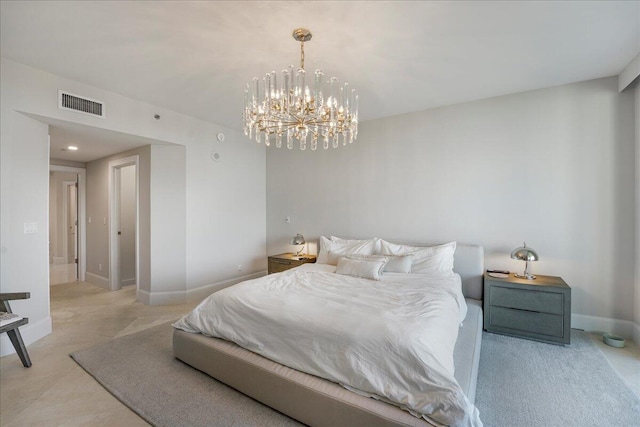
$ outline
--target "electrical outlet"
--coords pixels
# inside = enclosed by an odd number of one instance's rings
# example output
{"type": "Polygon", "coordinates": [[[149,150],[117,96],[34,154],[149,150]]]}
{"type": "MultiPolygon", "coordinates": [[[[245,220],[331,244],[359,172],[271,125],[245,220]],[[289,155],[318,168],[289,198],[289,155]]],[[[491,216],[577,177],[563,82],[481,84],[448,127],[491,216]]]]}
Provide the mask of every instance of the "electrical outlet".
{"type": "Polygon", "coordinates": [[[242,271],[243,269],[243,268],[242,264],[238,264],[237,269],[238,271],[242,271]]]}
{"type": "Polygon", "coordinates": [[[101,271],[102,271],[102,265],[100,262],[98,265],[98,270],[101,271]]]}
{"type": "Polygon", "coordinates": [[[88,219],[88,223],[91,224],[92,223],[92,219],[89,215],[88,219]]]}

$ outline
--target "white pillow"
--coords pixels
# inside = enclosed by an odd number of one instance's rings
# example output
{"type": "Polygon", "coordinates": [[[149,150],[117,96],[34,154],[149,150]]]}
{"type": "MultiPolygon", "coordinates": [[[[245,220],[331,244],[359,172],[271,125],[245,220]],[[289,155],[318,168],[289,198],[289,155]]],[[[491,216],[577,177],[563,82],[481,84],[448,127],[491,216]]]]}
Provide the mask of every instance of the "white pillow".
{"type": "Polygon", "coordinates": [[[418,247],[396,244],[380,240],[381,254],[386,255],[413,255],[412,273],[431,273],[448,274],[453,272],[454,259],[454,255],[456,247],[456,242],[452,242],[441,245],[428,247],[418,247]]]}
{"type": "Polygon", "coordinates": [[[330,239],[331,241],[339,243],[343,243],[347,244],[362,243],[372,239],[346,239],[331,235],[330,239]]]}
{"type": "Polygon", "coordinates": [[[411,273],[412,264],[413,260],[413,254],[407,255],[349,255],[348,258],[369,260],[373,260],[382,258],[386,258],[388,261],[384,268],[384,272],[403,273],[411,273]]]}
{"type": "Polygon", "coordinates": [[[320,250],[317,259],[317,263],[336,265],[340,257],[353,254],[372,255],[377,245],[377,239],[372,239],[360,241],[356,241],[359,243],[350,243],[350,241],[340,241],[334,242],[321,235],[320,240],[320,250]]]}
{"type": "Polygon", "coordinates": [[[374,260],[375,259],[367,260],[342,257],[339,258],[335,272],[338,274],[346,275],[374,280],[380,280],[382,273],[387,262],[387,259],[382,257],[374,260]]]}
{"type": "Polygon", "coordinates": [[[330,241],[340,244],[355,244],[368,242],[373,240],[375,243],[374,252],[372,253],[376,253],[380,251],[379,241],[381,240],[376,237],[375,237],[371,239],[346,239],[335,236],[332,235],[330,239],[332,240],[330,241]]]}

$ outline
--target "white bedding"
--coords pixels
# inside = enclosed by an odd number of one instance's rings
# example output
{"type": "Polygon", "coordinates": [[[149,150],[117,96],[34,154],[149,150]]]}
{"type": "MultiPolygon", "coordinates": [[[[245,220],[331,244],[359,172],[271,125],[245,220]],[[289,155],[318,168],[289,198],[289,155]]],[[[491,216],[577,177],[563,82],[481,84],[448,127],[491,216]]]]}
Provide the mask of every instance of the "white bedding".
{"type": "Polygon", "coordinates": [[[174,327],[190,332],[226,339],[265,357],[292,368],[336,382],[353,391],[398,405],[436,425],[482,426],[477,410],[468,400],[454,378],[453,352],[460,322],[465,318],[467,308],[462,294],[460,277],[456,274],[441,276],[418,274],[384,273],[381,282],[334,274],[335,266],[319,264],[306,264],[298,268],[241,283],[212,294],[187,315],[175,323],[174,327]]]}

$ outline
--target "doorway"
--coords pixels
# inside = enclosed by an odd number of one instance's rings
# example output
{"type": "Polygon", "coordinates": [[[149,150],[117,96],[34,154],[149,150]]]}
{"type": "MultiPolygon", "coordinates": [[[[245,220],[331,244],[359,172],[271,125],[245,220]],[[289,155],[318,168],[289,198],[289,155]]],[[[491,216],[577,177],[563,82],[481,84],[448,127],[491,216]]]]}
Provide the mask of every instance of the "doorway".
{"type": "Polygon", "coordinates": [[[84,182],[85,170],[81,168],[76,168],[51,165],[49,177],[49,271],[50,286],[84,279],[84,228],[82,222],[84,215],[84,182]]]}
{"type": "Polygon", "coordinates": [[[138,164],[139,158],[137,155],[109,162],[110,185],[110,285],[112,290],[119,290],[126,286],[139,285],[139,213],[138,190],[138,164]]]}
{"type": "MultiPolygon", "coordinates": [[[[65,233],[63,236],[63,243],[64,253],[66,260],[65,264],[72,264],[77,265],[77,207],[77,191],[78,193],[77,174],[74,181],[64,181],[63,184],[64,188],[63,215],[63,221],[65,228],[65,233]]],[[[77,267],[75,277],[77,280],[77,267]]]]}

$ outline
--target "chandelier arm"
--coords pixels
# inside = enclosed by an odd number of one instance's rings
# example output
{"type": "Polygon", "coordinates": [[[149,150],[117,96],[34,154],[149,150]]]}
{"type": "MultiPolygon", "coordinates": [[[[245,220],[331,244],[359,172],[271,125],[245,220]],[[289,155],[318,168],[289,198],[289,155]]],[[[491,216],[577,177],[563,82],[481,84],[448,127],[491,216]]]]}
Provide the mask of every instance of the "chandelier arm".
{"type": "Polygon", "coordinates": [[[267,121],[267,123],[266,127],[288,127],[297,125],[300,122],[294,121],[267,121]]]}
{"type": "Polygon", "coordinates": [[[301,41],[301,69],[304,69],[304,41],[301,41]]]}
{"type": "Polygon", "coordinates": [[[295,124],[290,124],[281,126],[276,124],[274,125],[270,125],[264,126],[264,131],[286,130],[295,126],[295,124]]]}
{"type": "MultiPolygon", "coordinates": [[[[326,128],[328,129],[332,128],[330,125],[323,122],[310,122],[308,123],[322,128],[326,128]]],[[[333,126],[334,130],[335,129],[339,126],[333,126]]]]}

